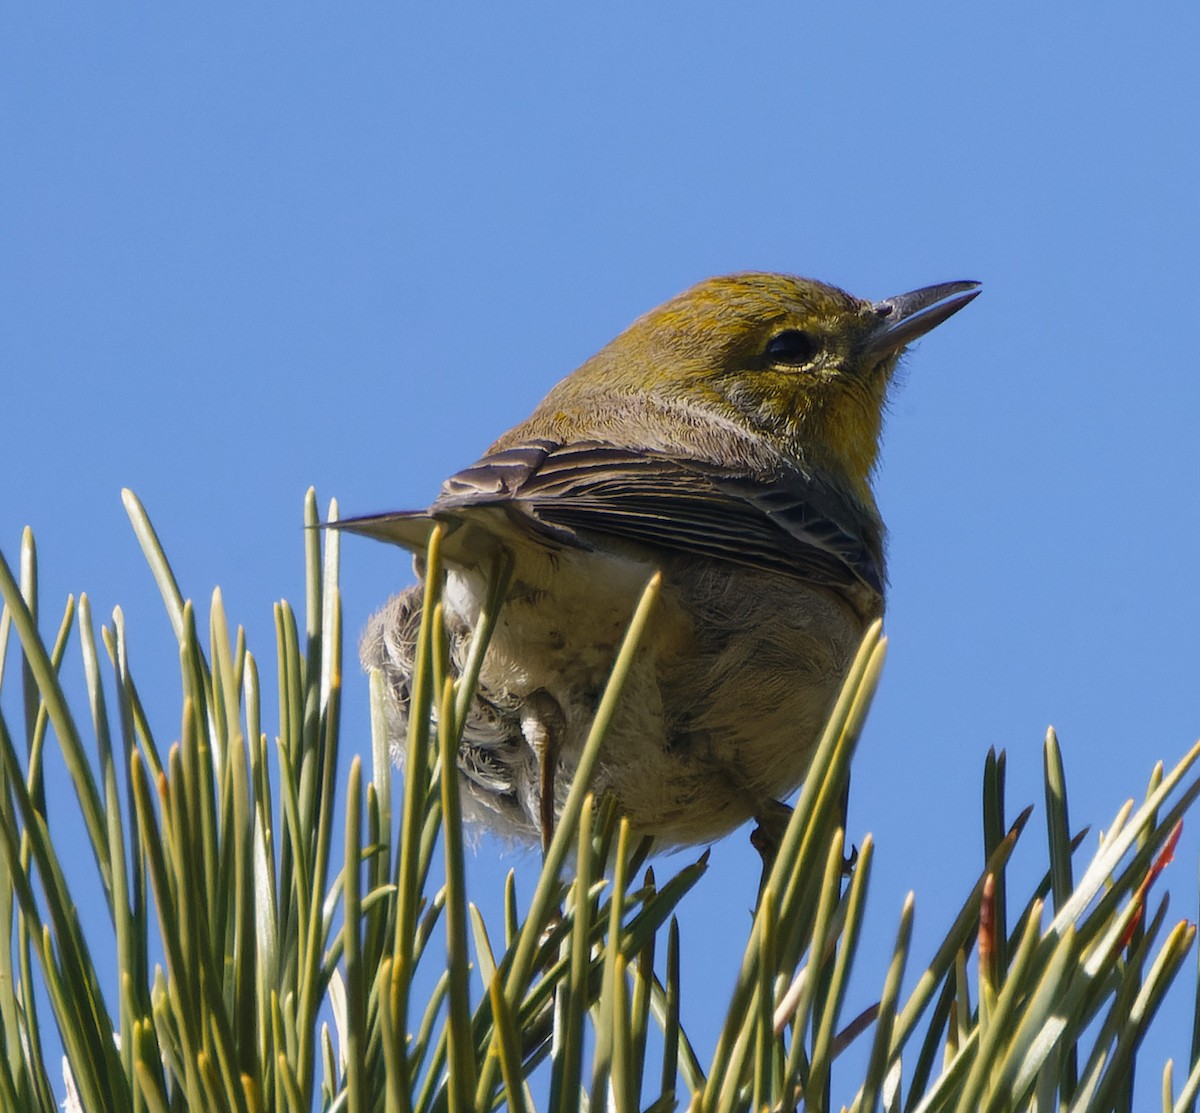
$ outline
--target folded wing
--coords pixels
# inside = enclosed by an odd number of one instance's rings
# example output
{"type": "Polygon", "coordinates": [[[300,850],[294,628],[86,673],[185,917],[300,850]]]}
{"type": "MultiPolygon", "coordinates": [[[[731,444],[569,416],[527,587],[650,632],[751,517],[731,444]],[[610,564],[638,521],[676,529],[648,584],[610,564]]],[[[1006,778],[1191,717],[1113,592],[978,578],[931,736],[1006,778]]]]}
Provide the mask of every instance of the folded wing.
{"type": "Polygon", "coordinates": [[[429,512],[388,514],[340,522],[340,527],[419,550],[425,546],[434,521],[443,521],[451,533],[470,518],[473,508],[502,507],[517,526],[562,544],[593,548],[609,537],[789,575],[841,589],[883,591],[882,539],[870,528],[847,521],[832,509],[840,503],[821,481],[795,467],[783,466],[761,480],[733,475],[718,466],[689,459],[592,442],[562,445],[546,440],[535,440],[496,452],[448,479],[429,512]]]}

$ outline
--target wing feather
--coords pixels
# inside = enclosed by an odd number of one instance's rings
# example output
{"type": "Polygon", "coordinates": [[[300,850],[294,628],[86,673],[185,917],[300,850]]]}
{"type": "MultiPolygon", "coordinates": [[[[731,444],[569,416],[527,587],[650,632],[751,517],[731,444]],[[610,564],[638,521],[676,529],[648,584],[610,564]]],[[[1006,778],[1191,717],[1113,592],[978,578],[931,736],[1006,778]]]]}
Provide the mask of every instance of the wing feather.
{"type": "Polygon", "coordinates": [[[849,522],[845,513],[833,511],[841,502],[826,484],[796,467],[784,466],[762,480],[733,475],[717,466],[693,460],[592,442],[564,445],[538,439],[493,453],[448,479],[429,513],[439,519],[470,507],[501,504],[536,531],[588,546],[600,534],[848,588],[863,585],[882,595],[884,574],[881,538],[876,530],[849,522]]]}

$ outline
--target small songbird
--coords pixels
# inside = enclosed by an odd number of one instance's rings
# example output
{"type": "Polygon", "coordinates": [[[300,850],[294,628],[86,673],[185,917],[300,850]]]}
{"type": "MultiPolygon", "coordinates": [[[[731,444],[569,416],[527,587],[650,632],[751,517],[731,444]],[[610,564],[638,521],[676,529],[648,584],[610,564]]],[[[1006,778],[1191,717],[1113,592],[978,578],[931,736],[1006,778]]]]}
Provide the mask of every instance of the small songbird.
{"type": "MultiPolygon", "coordinates": [[[[817,281],[771,273],[744,273],[705,280],[648,313],[552,389],[529,418],[499,438],[476,464],[450,477],[428,511],[345,519],[339,527],[423,552],[434,522],[444,523],[445,614],[453,671],[461,671],[497,552],[510,562],[511,576],[457,756],[465,813],[503,835],[544,840],[561,810],[597,705],[637,599],[655,569],[663,574],[662,592],[592,779],[597,795],[609,793],[637,831],[664,847],[711,841],[753,817],[766,823],[803,779],[816,741],[866,628],[885,608],[884,528],[871,488],[888,388],[902,350],[978,296],[977,282],[951,282],[871,303],[817,281]]],[[[392,754],[402,755],[423,589],[419,585],[395,595],[371,621],[361,643],[361,661],[386,677],[392,754]]]]}

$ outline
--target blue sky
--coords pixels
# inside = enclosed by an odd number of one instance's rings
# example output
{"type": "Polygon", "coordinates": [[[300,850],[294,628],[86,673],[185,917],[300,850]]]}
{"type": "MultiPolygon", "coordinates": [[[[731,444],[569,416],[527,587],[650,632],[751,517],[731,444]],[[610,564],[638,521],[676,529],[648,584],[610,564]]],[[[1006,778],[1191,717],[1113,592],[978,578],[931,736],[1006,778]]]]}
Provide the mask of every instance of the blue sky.
{"type": "MultiPolygon", "coordinates": [[[[1052,722],[1062,736],[1075,824],[1104,828],[1160,758],[1172,763],[1200,733],[1197,464],[1200,145],[1196,139],[1198,13],[1181,1],[1156,5],[734,4],[262,6],[239,10],[10,8],[0,14],[0,454],[0,547],[13,560],[24,524],[38,536],[46,611],[86,589],[100,618],[124,607],[141,685],[163,737],[174,736],[178,683],[167,623],[118,499],[127,485],[147,504],[186,592],[204,606],[215,584],[261,660],[273,653],[272,601],[302,601],[301,501],[309,485],[350,513],[420,506],[566,373],[643,311],[706,275],[748,268],[806,273],[875,299],[945,279],[981,279],[984,296],[913,350],[891,407],[876,493],[890,529],[889,667],[856,763],[850,837],[873,831],[878,847],[867,928],[887,950],[905,892],[918,892],[914,959],[926,958],[982,863],[977,804],[986,748],[1008,749],[1010,810],[1040,805],[1016,870],[1041,860],[1041,739],[1052,722]]],[[[710,873],[684,909],[685,959],[705,984],[705,999],[685,1002],[697,1042],[708,1050],[747,925],[758,866],[743,832],[716,847],[710,873]]],[[[342,560],[346,626],[353,633],[408,574],[406,556],[369,542],[347,541],[342,560]]],[[[1162,1059],[1186,1057],[1188,1002],[1178,993],[1146,1049],[1143,1082],[1155,1093],[1162,1059]]],[[[1197,819],[1191,822],[1168,881],[1174,918],[1196,915],[1197,819]]],[[[484,840],[472,863],[476,887],[494,887],[515,858],[484,840]]],[[[365,681],[347,674],[346,737],[366,749],[365,681]]],[[[862,1005],[883,975],[863,962],[862,1005]]]]}

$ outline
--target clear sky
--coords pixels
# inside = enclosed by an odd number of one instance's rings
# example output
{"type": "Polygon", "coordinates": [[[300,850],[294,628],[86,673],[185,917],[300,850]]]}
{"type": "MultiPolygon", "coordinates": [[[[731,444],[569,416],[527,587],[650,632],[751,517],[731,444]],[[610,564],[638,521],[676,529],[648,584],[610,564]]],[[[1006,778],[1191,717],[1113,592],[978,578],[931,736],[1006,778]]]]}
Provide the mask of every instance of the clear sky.
{"type": "MultiPolygon", "coordinates": [[[[273,659],[272,601],[302,603],[301,500],[310,484],[349,514],[420,506],[565,374],[640,313],[706,275],[743,269],[795,271],[876,299],[940,280],[980,279],[984,295],[913,350],[891,408],[876,493],[890,529],[889,667],[856,763],[850,837],[878,839],[867,929],[882,957],[862,963],[856,1006],[873,1000],[905,892],[918,893],[914,961],[925,961],[980,867],[979,785],[988,746],[1008,749],[1010,810],[1039,805],[1016,869],[1027,885],[1042,852],[1041,741],[1050,723],[1063,739],[1074,824],[1103,828],[1161,758],[1173,762],[1200,733],[1197,465],[1200,145],[1197,140],[1199,9],[1194,5],[789,3],[260,5],[222,8],[9,6],[0,17],[0,547],[14,560],[22,525],[36,530],[47,614],[71,592],[89,591],[99,621],[125,607],[138,679],[161,737],[176,735],[178,681],[167,623],[118,498],[126,484],[147,504],[186,591],[204,608],[215,584],[261,660],[273,659]]],[[[683,908],[684,954],[696,987],[683,1015],[707,1057],[747,929],[758,865],[743,831],[716,846],[710,873],[683,908]]],[[[348,539],[342,560],[346,626],[351,635],[409,574],[406,555],[348,539]]],[[[1162,1060],[1186,1058],[1188,1001],[1177,993],[1145,1051],[1144,1092],[1156,1094],[1162,1060]]],[[[1171,919],[1196,915],[1197,816],[1164,883],[1174,892],[1171,919]]],[[[471,863],[477,893],[495,888],[510,864],[531,877],[534,864],[484,840],[471,863]]],[[[351,669],[344,703],[347,746],[366,751],[366,682],[351,669]]]]}

